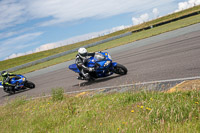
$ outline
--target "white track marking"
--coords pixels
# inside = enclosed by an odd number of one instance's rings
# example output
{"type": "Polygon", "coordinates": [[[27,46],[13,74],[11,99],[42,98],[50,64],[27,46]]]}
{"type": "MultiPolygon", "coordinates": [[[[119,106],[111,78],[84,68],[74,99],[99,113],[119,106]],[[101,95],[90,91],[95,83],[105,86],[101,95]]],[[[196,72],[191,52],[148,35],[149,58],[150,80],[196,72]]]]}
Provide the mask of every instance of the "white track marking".
{"type": "MultiPolygon", "coordinates": [[[[115,86],[103,87],[99,88],[89,89],[78,91],[67,92],[63,94],[68,94],[79,93],[87,91],[92,91],[105,89],[114,88],[118,88],[127,87],[135,85],[144,85],[148,84],[161,83],[168,82],[179,81],[192,80],[196,79],[200,79],[200,76],[198,76],[194,77],[180,78],[174,79],[162,80],[154,81],[137,83],[133,84],[121,85],[115,86]]],[[[29,99],[27,100],[32,100],[40,98],[50,97],[52,95],[45,95],[47,96],[37,97],[29,99]]]]}

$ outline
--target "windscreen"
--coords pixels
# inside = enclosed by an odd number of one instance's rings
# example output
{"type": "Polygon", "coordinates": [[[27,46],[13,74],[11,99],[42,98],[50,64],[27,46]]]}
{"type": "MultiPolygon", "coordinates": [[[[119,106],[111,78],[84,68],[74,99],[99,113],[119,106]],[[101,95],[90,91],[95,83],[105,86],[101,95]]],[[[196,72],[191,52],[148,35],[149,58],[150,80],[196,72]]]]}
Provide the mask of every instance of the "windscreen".
{"type": "Polygon", "coordinates": [[[100,61],[105,59],[105,56],[100,53],[95,53],[95,57],[94,55],[95,60],[100,61]]]}

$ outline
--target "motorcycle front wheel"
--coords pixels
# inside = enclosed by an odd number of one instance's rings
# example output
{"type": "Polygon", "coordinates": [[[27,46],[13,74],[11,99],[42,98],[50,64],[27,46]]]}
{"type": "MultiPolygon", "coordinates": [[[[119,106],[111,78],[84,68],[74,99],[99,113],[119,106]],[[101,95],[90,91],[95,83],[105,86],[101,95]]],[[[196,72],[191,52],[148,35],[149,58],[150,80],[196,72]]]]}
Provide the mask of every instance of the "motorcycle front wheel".
{"type": "Polygon", "coordinates": [[[117,64],[114,68],[114,73],[122,75],[126,75],[128,71],[126,67],[120,64],[117,64]]]}

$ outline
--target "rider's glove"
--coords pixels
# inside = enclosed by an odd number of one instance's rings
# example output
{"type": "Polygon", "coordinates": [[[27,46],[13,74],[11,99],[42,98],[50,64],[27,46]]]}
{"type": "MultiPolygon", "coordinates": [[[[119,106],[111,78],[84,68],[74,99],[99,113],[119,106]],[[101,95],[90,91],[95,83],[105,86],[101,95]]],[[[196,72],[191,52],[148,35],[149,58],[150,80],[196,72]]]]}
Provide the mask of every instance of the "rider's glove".
{"type": "Polygon", "coordinates": [[[88,68],[89,72],[93,72],[94,70],[94,68],[88,68]]]}

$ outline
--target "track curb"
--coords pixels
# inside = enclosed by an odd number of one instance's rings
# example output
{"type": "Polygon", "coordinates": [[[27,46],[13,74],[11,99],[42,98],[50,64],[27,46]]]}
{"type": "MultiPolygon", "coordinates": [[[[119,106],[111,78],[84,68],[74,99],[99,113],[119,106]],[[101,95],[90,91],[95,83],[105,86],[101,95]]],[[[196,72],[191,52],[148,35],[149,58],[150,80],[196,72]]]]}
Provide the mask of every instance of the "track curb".
{"type": "MultiPolygon", "coordinates": [[[[200,79],[200,76],[197,76],[195,77],[182,78],[174,79],[162,80],[146,82],[136,83],[124,85],[114,86],[98,88],[89,89],[78,91],[66,92],[63,94],[69,95],[73,95],[76,97],[87,95],[91,95],[91,96],[96,94],[111,93],[117,93],[115,92],[121,93],[131,91],[163,91],[167,91],[176,86],[181,84],[187,80],[191,80],[200,79]]],[[[36,97],[28,99],[26,100],[32,100],[36,99],[43,98],[51,97],[51,95],[45,95],[47,96],[37,97],[36,97]]]]}

